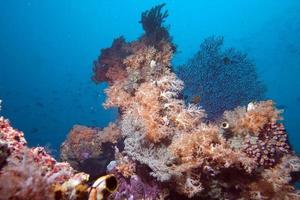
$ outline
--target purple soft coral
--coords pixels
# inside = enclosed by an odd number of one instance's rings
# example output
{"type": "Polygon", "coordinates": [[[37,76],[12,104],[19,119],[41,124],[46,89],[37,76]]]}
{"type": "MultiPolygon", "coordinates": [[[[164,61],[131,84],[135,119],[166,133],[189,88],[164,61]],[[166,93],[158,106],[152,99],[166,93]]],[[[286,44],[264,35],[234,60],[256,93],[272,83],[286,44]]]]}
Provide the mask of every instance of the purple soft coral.
{"type": "Polygon", "coordinates": [[[117,192],[113,194],[112,199],[117,200],[121,200],[126,199],[130,200],[147,199],[156,199],[158,198],[160,193],[161,193],[161,188],[154,182],[153,181],[147,182],[141,179],[138,175],[134,175],[129,178],[128,179],[123,176],[114,169],[110,172],[115,174],[119,182],[119,186],[117,192]]]}

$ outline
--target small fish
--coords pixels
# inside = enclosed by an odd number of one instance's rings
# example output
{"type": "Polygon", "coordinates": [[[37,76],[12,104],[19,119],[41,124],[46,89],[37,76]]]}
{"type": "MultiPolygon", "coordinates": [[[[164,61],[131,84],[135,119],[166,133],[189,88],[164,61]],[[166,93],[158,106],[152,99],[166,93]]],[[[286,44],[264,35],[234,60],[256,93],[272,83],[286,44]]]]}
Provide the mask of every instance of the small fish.
{"type": "Polygon", "coordinates": [[[179,93],[178,96],[179,99],[183,99],[185,100],[189,97],[185,95],[184,95],[181,93],[179,93]]]}
{"type": "Polygon", "coordinates": [[[95,119],[94,119],[90,121],[94,124],[97,124],[97,120],[95,119]]]}
{"type": "Polygon", "coordinates": [[[231,62],[231,61],[228,57],[224,57],[223,60],[223,61],[225,65],[229,65],[231,62]]]}
{"type": "Polygon", "coordinates": [[[35,127],[33,128],[32,128],[30,132],[32,133],[36,133],[40,130],[39,129],[35,127]]]}
{"type": "Polygon", "coordinates": [[[197,104],[201,101],[201,97],[198,95],[194,97],[193,98],[191,101],[191,103],[196,104],[197,104]]]}
{"type": "Polygon", "coordinates": [[[39,107],[44,107],[44,104],[40,102],[36,102],[35,105],[39,107]]]}
{"type": "Polygon", "coordinates": [[[286,110],[287,106],[283,105],[277,105],[276,107],[281,110],[286,110]]]}
{"type": "Polygon", "coordinates": [[[103,200],[108,199],[108,196],[117,190],[118,186],[118,181],[116,177],[112,174],[108,174],[110,175],[106,175],[99,178],[95,181],[90,189],[89,196],[88,200],[103,200]]]}

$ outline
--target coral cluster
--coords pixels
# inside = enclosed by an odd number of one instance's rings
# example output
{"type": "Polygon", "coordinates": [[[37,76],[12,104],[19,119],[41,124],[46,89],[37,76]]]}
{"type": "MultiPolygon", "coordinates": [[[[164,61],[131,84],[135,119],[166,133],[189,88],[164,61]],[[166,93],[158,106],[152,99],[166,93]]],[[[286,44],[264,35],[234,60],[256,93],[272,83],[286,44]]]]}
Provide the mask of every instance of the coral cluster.
{"type": "MultiPolygon", "coordinates": [[[[69,163],[74,169],[80,170],[88,162],[94,159],[96,160],[101,158],[101,162],[103,162],[103,168],[109,162],[114,153],[113,149],[109,150],[102,147],[107,146],[111,146],[114,144],[116,144],[121,135],[120,131],[116,125],[117,124],[110,123],[109,126],[103,129],[86,127],[87,126],[76,125],[72,128],[68,136],[66,141],[61,145],[61,152],[60,156],[62,160],[69,163]]],[[[102,167],[97,166],[99,170],[102,167]]]]}
{"type": "Polygon", "coordinates": [[[260,100],[264,97],[265,89],[264,85],[259,80],[255,69],[255,65],[249,59],[246,54],[240,52],[232,48],[223,50],[223,37],[208,37],[200,46],[200,50],[185,64],[178,67],[177,72],[178,76],[183,80],[186,86],[183,93],[186,98],[187,102],[191,102],[203,106],[210,120],[216,120],[222,115],[225,110],[231,110],[238,106],[245,106],[251,101],[260,100]]]}
{"type": "Polygon", "coordinates": [[[128,178],[126,178],[117,172],[115,171],[111,171],[108,173],[112,173],[115,174],[118,179],[119,183],[119,185],[118,192],[114,193],[110,198],[111,199],[117,200],[132,199],[162,199],[164,198],[160,198],[164,195],[164,191],[161,191],[157,184],[154,182],[142,180],[140,176],[136,175],[133,175],[128,178]]]}
{"type": "MultiPolygon", "coordinates": [[[[206,111],[192,103],[187,105],[181,97],[181,93],[184,88],[184,84],[172,71],[170,62],[174,51],[172,41],[163,37],[159,37],[154,40],[148,35],[150,30],[144,28],[146,33],[137,40],[126,44],[129,49],[121,64],[122,71],[126,70],[126,76],[118,76],[114,81],[108,80],[110,84],[106,91],[107,99],[104,104],[106,108],[117,107],[121,113],[117,123],[124,139],[124,150],[116,153],[114,164],[121,186],[116,194],[112,198],[134,199],[134,191],[130,190],[135,184],[134,180],[142,180],[139,191],[145,191],[144,183],[154,185],[161,191],[171,191],[170,198],[176,200],[176,195],[182,199],[188,198],[203,199],[274,199],[279,190],[283,190],[279,199],[300,199],[298,192],[293,186],[299,172],[298,164],[300,160],[292,151],[287,140],[287,135],[281,122],[281,111],[277,110],[272,101],[267,101],[248,103],[254,99],[259,99],[263,93],[263,87],[257,79],[253,64],[242,54],[232,49],[220,53],[222,39],[209,38],[202,46],[202,50],[191,63],[196,65],[201,72],[199,84],[206,89],[201,95],[201,99],[207,98],[208,119],[218,117],[218,121],[208,121],[206,111]],[[212,74],[219,75],[219,81],[210,82],[212,74]],[[234,110],[225,112],[222,117],[222,112],[245,104],[249,107],[239,107],[234,110]],[[231,76],[230,81],[235,80],[232,86],[227,84],[229,80],[227,76],[231,76]],[[278,177],[284,175],[284,181],[278,177]],[[139,177],[149,177],[143,180],[139,177]],[[262,183],[266,187],[259,187],[262,183]],[[243,84],[245,88],[238,87],[243,84]],[[289,166],[287,170],[283,166],[289,166]]],[[[144,13],[141,22],[149,24],[147,17],[156,18],[152,23],[161,28],[162,23],[167,14],[161,13],[162,5],[144,13]]],[[[145,192],[141,192],[144,196],[135,198],[157,199],[159,197],[145,197],[145,192]]],[[[187,82],[188,90],[193,89],[187,82]]],[[[112,45],[111,51],[117,51],[112,45]]]]}
{"type": "Polygon", "coordinates": [[[287,136],[283,124],[266,124],[262,131],[260,132],[258,136],[252,136],[248,135],[245,139],[243,144],[242,151],[246,153],[249,156],[255,159],[259,164],[259,165],[267,167],[268,166],[273,166],[278,160],[281,156],[290,152],[290,148],[287,142],[287,136]]]}
{"type": "Polygon", "coordinates": [[[263,129],[265,125],[269,123],[273,124],[280,120],[282,111],[275,109],[274,102],[270,100],[268,101],[263,101],[259,103],[250,103],[245,107],[238,107],[231,111],[224,111],[224,119],[228,122],[233,133],[245,135],[249,133],[256,135],[263,129]]]}

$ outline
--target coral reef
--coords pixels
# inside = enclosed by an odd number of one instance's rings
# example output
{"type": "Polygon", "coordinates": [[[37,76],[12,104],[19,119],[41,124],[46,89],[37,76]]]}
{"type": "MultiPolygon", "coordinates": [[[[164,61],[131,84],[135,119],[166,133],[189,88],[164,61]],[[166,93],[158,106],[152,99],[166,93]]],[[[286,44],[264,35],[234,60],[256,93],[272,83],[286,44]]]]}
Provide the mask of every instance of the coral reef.
{"type": "Polygon", "coordinates": [[[26,196],[26,199],[54,199],[54,192],[51,184],[53,184],[51,176],[43,175],[44,172],[26,153],[23,157],[21,161],[19,162],[15,160],[9,160],[8,163],[2,170],[0,178],[1,183],[3,183],[0,187],[1,199],[22,199],[26,196]]]}
{"type": "Polygon", "coordinates": [[[135,41],[130,43],[126,42],[124,37],[120,37],[114,40],[110,48],[102,49],[99,57],[94,63],[92,80],[96,83],[107,82],[111,85],[117,81],[123,81],[129,77],[132,81],[131,85],[127,85],[127,90],[133,90],[136,82],[143,81],[143,78],[148,77],[141,74],[156,73],[152,70],[163,70],[166,68],[154,67],[156,61],[160,60],[162,65],[168,64],[175,49],[175,45],[171,42],[172,38],[171,38],[167,29],[164,25],[165,19],[169,14],[166,10],[163,14],[161,11],[165,4],[161,4],[148,11],[143,12],[141,18],[140,24],[141,23],[145,32],[138,41],[135,41]],[[153,67],[132,71],[132,68],[140,68],[144,65],[148,65],[151,61],[153,67]]]}
{"type": "Polygon", "coordinates": [[[183,93],[186,98],[187,102],[192,102],[203,107],[205,109],[209,119],[214,120],[219,118],[225,110],[231,110],[239,106],[245,106],[250,102],[256,100],[262,100],[265,92],[265,87],[258,79],[254,64],[249,59],[246,54],[240,52],[232,48],[223,50],[223,37],[208,37],[200,46],[200,50],[185,64],[178,67],[177,72],[179,78],[183,80],[186,86],[183,93]]]}
{"type": "Polygon", "coordinates": [[[295,173],[299,173],[300,169],[300,158],[293,155],[285,155],[277,165],[273,168],[264,170],[262,173],[262,179],[256,182],[252,182],[249,186],[250,191],[248,195],[249,195],[249,199],[270,199],[279,200],[283,199],[296,200],[300,199],[300,191],[295,190],[291,185],[295,183],[291,174],[295,173]]]}
{"type": "MultiPolygon", "coordinates": [[[[103,129],[75,125],[61,148],[62,158],[70,163],[58,163],[40,147],[28,149],[22,133],[13,129],[5,118],[0,118],[0,159],[2,166],[0,177],[0,193],[11,199],[21,199],[20,195],[28,195],[29,199],[87,199],[87,192],[91,190],[89,198],[94,200],[98,191],[103,191],[100,183],[90,187],[86,184],[89,175],[76,172],[69,164],[81,170],[89,168],[101,168],[105,165],[110,177],[115,177],[120,185],[108,199],[204,199],[300,199],[300,192],[293,186],[300,176],[300,158],[295,155],[288,143],[287,134],[281,120],[282,111],[278,110],[272,101],[252,102],[245,106],[251,98],[260,98],[263,88],[257,79],[253,64],[242,54],[238,53],[232,49],[220,52],[223,39],[210,38],[202,46],[194,61],[196,67],[200,63],[204,68],[194,70],[196,74],[200,71],[205,76],[200,76],[199,83],[206,91],[200,95],[210,104],[204,105],[208,111],[209,119],[218,116],[218,120],[209,121],[205,110],[194,103],[186,103],[181,95],[185,85],[171,69],[171,59],[175,50],[167,30],[162,24],[167,16],[167,12],[161,13],[163,4],[143,13],[141,22],[145,32],[138,40],[126,43],[124,38],[119,38],[114,41],[111,48],[104,49],[94,65],[94,80],[98,83],[107,81],[109,86],[105,91],[107,98],[104,104],[105,108],[117,107],[120,114],[116,122],[103,129]],[[220,74],[219,82],[213,83],[210,79],[213,74],[220,74]],[[226,74],[236,81],[231,85],[226,74]],[[3,179],[9,179],[7,185],[3,179]],[[239,89],[239,84],[246,86],[239,89]],[[223,83],[227,87],[220,87],[223,83]]],[[[189,90],[193,91],[192,87],[186,82],[189,90]]],[[[186,78],[192,75],[187,72],[186,78]]],[[[97,178],[98,172],[92,178],[97,178]]]]}
{"type": "Polygon", "coordinates": [[[6,143],[2,140],[0,140],[0,170],[3,167],[6,162],[6,159],[9,155],[9,151],[8,144],[6,143]]]}
{"type": "Polygon", "coordinates": [[[82,163],[86,159],[98,157],[102,152],[101,142],[100,144],[92,141],[96,141],[98,134],[97,136],[98,130],[96,129],[90,128],[83,126],[78,125],[74,125],[65,141],[61,146],[61,149],[60,156],[62,160],[67,162],[71,164],[71,166],[78,169],[81,162],[82,163]]]}

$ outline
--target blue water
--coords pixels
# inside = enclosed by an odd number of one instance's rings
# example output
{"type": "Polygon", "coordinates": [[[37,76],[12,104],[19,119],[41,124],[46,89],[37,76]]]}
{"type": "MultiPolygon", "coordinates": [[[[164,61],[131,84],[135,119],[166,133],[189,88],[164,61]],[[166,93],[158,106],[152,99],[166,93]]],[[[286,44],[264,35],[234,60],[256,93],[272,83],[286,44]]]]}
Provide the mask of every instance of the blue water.
{"type": "MultiPolygon", "coordinates": [[[[87,1],[45,0],[22,1],[18,0],[0,0],[0,97],[3,101],[1,114],[10,119],[13,125],[24,132],[30,146],[42,145],[46,146],[56,155],[70,128],[76,123],[92,126],[105,127],[109,122],[114,120],[117,114],[116,110],[104,110],[101,105],[105,98],[103,94],[104,84],[96,85],[90,80],[92,73],[92,64],[99,54],[101,48],[109,47],[113,39],[123,34],[127,40],[133,40],[142,34],[142,26],[137,22],[141,19],[139,13],[163,2],[152,0],[143,1],[137,0],[91,0],[87,1]]],[[[260,77],[268,87],[267,97],[276,101],[280,107],[285,109],[284,117],[291,144],[296,151],[300,153],[300,82],[299,78],[300,72],[300,0],[254,0],[250,1],[230,0],[218,0],[210,1],[206,0],[176,1],[168,0],[166,8],[170,11],[166,23],[171,25],[170,32],[178,46],[178,51],[173,60],[174,65],[182,64],[196,52],[203,39],[211,35],[224,36],[225,46],[233,47],[248,53],[249,57],[254,60],[260,77]]]]}

